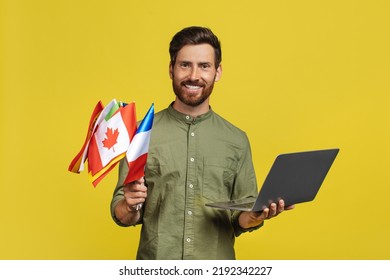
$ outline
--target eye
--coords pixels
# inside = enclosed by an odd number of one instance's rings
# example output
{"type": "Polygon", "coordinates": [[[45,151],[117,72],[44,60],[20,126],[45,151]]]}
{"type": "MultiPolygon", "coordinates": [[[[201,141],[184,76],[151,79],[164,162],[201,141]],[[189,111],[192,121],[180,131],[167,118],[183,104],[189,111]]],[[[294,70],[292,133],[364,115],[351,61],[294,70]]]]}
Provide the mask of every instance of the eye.
{"type": "Polygon", "coordinates": [[[187,62],[181,62],[180,65],[181,68],[186,68],[190,67],[190,64],[187,62]]]}
{"type": "Polygon", "coordinates": [[[203,63],[202,65],[201,63],[201,68],[205,70],[209,69],[211,66],[209,63],[203,63]]]}

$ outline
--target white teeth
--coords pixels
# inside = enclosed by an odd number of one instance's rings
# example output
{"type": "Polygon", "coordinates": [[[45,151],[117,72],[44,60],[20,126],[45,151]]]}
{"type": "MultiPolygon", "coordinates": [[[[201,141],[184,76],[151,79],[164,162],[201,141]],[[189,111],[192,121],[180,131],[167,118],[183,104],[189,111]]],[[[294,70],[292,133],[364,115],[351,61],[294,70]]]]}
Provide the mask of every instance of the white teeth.
{"type": "Polygon", "coordinates": [[[196,90],[202,87],[198,86],[190,85],[185,85],[186,87],[192,90],[196,90]]]}

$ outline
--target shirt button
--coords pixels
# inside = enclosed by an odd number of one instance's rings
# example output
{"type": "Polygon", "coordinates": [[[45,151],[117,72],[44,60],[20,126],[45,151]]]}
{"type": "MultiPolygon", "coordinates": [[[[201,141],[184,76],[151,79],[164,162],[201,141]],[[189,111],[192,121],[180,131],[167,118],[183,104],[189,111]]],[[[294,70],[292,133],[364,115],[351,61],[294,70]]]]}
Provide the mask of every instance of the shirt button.
{"type": "Polygon", "coordinates": [[[184,117],[188,120],[190,119],[190,116],[188,116],[184,117]]]}
{"type": "Polygon", "coordinates": [[[186,240],[188,243],[192,241],[190,240],[192,239],[188,238],[186,240]]]}
{"type": "Polygon", "coordinates": [[[196,161],[195,160],[195,159],[191,157],[190,160],[192,162],[196,161]]]}
{"type": "Polygon", "coordinates": [[[191,188],[193,188],[193,184],[189,184],[189,188],[193,189],[191,188]]]}
{"type": "Polygon", "coordinates": [[[192,215],[192,211],[190,210],[186,213],[188,213],[188,215],[192,215]]]}
{"type": "Polygon", "coordinates": [[[192,131],[191,136],[195,136],[195,133],[193,132],[192,131]]]}

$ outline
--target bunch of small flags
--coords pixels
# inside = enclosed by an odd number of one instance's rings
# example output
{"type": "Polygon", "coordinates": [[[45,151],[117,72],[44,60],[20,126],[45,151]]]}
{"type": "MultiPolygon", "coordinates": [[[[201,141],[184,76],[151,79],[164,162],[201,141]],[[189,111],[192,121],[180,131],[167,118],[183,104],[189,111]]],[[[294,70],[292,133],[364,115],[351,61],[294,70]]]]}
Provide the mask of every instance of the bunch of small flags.
{"type": "Polygon", "coordinates": [[[80,151],[75,157],[70,164],[68,170],[75,173],[79,173],[84,170],[84,163],[88,160],[88,172],[92,182],[95,187],[116,165],[122,159],[126,157],[129,168],[129,172],[124,182],[124,184],[137,180],[144,176],[144,169],[147,157],[154,115],[154,104],[152,104],[144,118],[137,128],[136,111],[134,102],[129,104],[117,102],[114,98],[105,108],[100,100],[95,107],[91,116],[85,141],[80,151]]]}

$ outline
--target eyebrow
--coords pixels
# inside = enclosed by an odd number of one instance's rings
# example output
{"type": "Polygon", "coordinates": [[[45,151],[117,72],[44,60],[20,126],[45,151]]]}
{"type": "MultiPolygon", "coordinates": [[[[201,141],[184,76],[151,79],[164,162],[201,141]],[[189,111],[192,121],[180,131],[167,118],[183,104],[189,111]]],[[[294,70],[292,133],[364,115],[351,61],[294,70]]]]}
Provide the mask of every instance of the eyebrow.
{"type": "MultiPolygon", "coordinates": [[[[198,62],[195,64],[200,65],[206,65],[204,64],[211,66],[214,64],[211,62],[205,61],[203,62],[198,62]]],[[[194,64],[193,62],[185,60],[177,60],[176,63],[183,63],[190,64],[190,65],[194,64]]]]}

